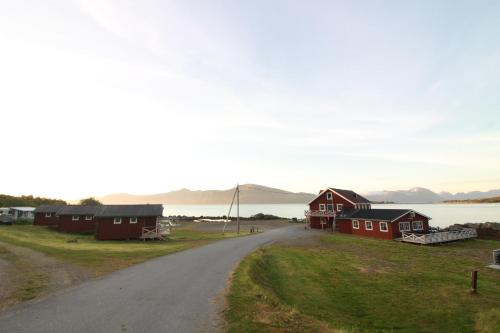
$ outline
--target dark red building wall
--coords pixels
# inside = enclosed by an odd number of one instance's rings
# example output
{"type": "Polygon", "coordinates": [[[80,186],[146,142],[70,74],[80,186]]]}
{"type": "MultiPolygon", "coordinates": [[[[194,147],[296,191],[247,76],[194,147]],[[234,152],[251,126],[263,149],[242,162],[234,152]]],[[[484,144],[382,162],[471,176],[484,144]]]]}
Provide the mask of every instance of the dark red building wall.
{"type": "Polygon", "coordinates": [[[399,222],[410,222],[410,224],[411,232],[420,233],[429,233],[429,222],[428,218],[416,213],[414,218],[411,217],[410,214],[407,214],[401,218],[396,221],[392,222],[393,224],[393,238],[398,238],[402,237],[402,235],[399,229],[399,222]],[[413,221],[422,221],[423,223],[423,230],[419,231],[413,229],[413,221]]]}
{"type": "Polygon", "coordinates": [[[152,227],[156,226],[157,216],[153,216],[149,217],[137,217],[137,223],[133,224],[130,223],[130,217],[122,217],[122,224],[114,224],[114,218],[96,218],[97,226],[96,239],[101,240],[110,240],[133,239],[139,238],[142,234],[142,228],[147,226],[152,227]]]}
{"type": "Polygon", "coordinates": [[[62,232],[73,233],[94,233],[96,228],[95,217],[91,220],[85,220],[85,215],[79,215],[79,221],[72,221],[72,215],[63,215],[59,217],[58,230],[62,232]]]}
{"type": "Polygon", "coordinates": [[[350,220],[344,219],[337,219],[336,222],[336,231],[343,233],[351,234],[352,233],[351,222],[350,220]]]}
{"type": "MultiPolygon", "coordinates": [[[[374,220],[367,220],[372,222],[373,230],[366,230],[365,225],[365,220],[361,219],[358,219],[359,223],[359,229],[352,228],[352,234],[355,235],[365,236],[370,237],[382,239],[394,239],[393,234],[391,222],[387,222],[388,232],[380,231],[380,221],[374,220]]],[[[352,220],[351,223],[352,226],[352,220]]]]}
{"type": "Polygon", "coordinates": [[[34,225],[49,226],[57,225],[59,221],[58,216],[57,218],[54,212],[53,214],[52,212],[51,217],[47,217],[46,218],[45,213],[35,213],[34,221],[34,225]]]}

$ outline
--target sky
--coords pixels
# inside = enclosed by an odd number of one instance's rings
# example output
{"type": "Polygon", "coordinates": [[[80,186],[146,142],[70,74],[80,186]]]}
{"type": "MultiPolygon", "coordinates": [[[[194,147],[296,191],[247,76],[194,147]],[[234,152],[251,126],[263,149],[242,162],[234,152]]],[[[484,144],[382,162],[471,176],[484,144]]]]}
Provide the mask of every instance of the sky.
{"type": "Polygon", "coordinates": [[[316,192],[327,185],[361,192],[408,189],[416,186],[453,192],[500,188],[500,3],[496,1],[172,1],[82,0],[0,1],[0,146],[2,150],[0,193],[16,195],[27,194],[72,199],[116,193],[154,194],[179,189],[228,189],[239,183],[254,183],[295,191],[316,192]]]}

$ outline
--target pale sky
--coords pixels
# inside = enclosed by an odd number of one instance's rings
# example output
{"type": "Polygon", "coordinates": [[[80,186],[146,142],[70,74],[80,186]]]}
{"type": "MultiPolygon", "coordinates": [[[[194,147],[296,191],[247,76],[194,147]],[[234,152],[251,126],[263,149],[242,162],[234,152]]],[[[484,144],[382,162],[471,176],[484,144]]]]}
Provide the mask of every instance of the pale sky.
{"type": "Polygon", "coordinates": [[[327,185],[359,191],[407,189],[415,186],[454,192],[500,188],[500,1],[148,1],[68,0],[34,1],[4,0],[0,2],[0,138],[2,151],[0,193],[41,195],[69,199],[119,192],[136,193],[159,193],[181,188],[200,189],[226,189],[238,183],[254,183],[296,191],[316,192],[327,185]]]}

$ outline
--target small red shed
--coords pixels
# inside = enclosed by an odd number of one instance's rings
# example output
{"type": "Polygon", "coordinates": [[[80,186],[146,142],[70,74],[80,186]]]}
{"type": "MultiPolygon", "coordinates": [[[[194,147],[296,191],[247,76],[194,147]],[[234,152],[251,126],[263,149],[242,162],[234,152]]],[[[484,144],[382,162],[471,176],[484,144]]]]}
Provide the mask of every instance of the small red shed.
{"type": "Polygon", "coordinates": [[[97,224],[96,235],[96,239],[101,240],[110,240],[137,239],[141,237],[146,229],[151,230],[158,229],[159,220],[163,213],[163,206],[160,204],[144,204],[140,205],[105,205],[96,213],[95,217],[97,224]]]}
{"type": "Polygon", "coordinates": [[[34,210],[34,225],[47,226],[57,226],[59,222],[59,217],[58,212],[66,205],[41,205],[34,210]]]}
{"type": "Polygon", "coordinates": [[[94,233],[96,229],[95,214],[103,207],[100,205],[67,205],[57,212],[59,216],[58,223],[58,230],[62,232],[75,233],[94,233]]]}

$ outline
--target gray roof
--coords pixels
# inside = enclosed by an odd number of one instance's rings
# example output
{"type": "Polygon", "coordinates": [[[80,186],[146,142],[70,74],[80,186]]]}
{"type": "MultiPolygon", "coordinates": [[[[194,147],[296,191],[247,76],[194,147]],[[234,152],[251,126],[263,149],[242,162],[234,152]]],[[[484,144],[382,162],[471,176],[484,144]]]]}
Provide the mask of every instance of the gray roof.
{"type": "Polygon", "coordinates": [[[67,205],[42,205],[38,207],[37,207],[34,212],[37,213],[58,213],[61,209],[65,207],[67,205]]]}
{"type": "Polygon", "coordinates": [[[94,215],[103,207],[100,205],[67,205],[62,208],[56,213],[59,215],[94,215]]]}
{"type": "Polygon", "coordinates": [[[334,188],[329,188],[352,202],[357,203],[369,203],[371,202],[367,199],[351,190],[340,189],[334,188]]]}
{"type": "MultiPolygon", "coordinates": [[[[343,216],[339,216],[339,219],[345,218],[356,219],[361,219],[389,221],[393,221],[409,212],[415,211],[411,209],[367,209],[365,210],[357,210],[346,212],[343,216]]],[[[428,217],[420,213],[414,212],[425,217],[428,217]]]]}
{"type": "Polygon", "coordinates": [[[96,213],[96,217],[129,217],[152,216],[162,216],[163,212],[163,206],[160,204],[143,204],[141,205],[103,205],[101,210],[96,213]]]}

